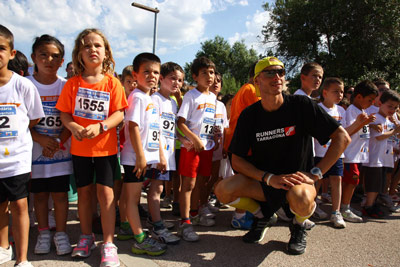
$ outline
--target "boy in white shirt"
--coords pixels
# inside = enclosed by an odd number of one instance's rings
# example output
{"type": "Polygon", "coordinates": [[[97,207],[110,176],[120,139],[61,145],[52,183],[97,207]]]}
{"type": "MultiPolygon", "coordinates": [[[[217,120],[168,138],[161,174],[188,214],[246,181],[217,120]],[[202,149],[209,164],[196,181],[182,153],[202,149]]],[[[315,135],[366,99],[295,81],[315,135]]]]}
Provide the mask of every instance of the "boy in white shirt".
{"type": "Polygon", "coordinates": [[[324,72],[322,66],[315,62],[310,62],[312,63],[307,63],[302,67],[300,76],[301,82],[301,88],[295,91],[294,95],[303,95],[309,97],[311,97],[312,93],[317,90],[318,90],[322,82],[322,80],[324,72]]]}
{"type": "Polygon", "coordinates": [[[371,137],[369,141],[369,162],[363,165],[365,169],[365,180],[366,202],[363,210],[363,214],[374,218],[380,218],[384,217],[384,214],[377,204],[375,206],[375,201],[379,193],[383,194],[386,190],[386,178],[387,168],[394,168],[393,146],[389,139],[400,132],[400,127],[398,127],[391,129],[392,124],[389,119],[394,114],[400,103],[400,97],[396,92],[389,90],[382,92],[379,100],[380,104],[379,110],[376,115],[375,125],[381,125],[381,131],[375,130],[375,127],[371,127],[371,137]]]}

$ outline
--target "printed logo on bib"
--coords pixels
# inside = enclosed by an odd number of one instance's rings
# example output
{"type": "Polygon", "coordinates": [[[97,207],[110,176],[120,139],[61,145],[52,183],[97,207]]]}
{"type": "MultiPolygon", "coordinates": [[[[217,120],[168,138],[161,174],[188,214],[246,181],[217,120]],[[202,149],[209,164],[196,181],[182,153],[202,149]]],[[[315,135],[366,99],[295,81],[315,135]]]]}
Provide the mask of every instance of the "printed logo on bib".
{"type": "Polygon", "coordinates": [[[368,125],[363,126],[359,131],[359,135],[360,139],[368,139],[370,138],[370,134],[369,125],[368,125]]]}
{"type": "Polygon", "coordinates": [[[99,120],[101,121],[107,119],[109,111],[110,96],[110,92],[105,92],[93,90],[85,88],[79,88],[75,101],[75,105],[74,116],[80,117],[93,120],[99,120]]]}
{"type": "Polygon", "coordinates": [[[155,123],[150,123],[149,128],[147,139],[147,148],[150,149],[158,149],[159,147],[159,134],[160,136],[159,127],[159,123],[153,122],[155,123]]]}
{"type": "Polygon", "coordinates": [[[17,110],[17,106],[13,104],[9,104],[5,105],[0,105],[0,138],[8,138],[17,137],[18,135],[18,121],[17,110]]]}
{"type": "Polygon", "coordinates": [[[215,119],[213,118],[211,118],[205,117],[203,120],[201,125],[200,136],[201,139],[213,140],[214,136],[215,119]]]}
{"type": "Polygon", "coordinates": [[[215,104],[205,103],[204,104],[200,104],[197,108],[198,110],[205,109],[205,112],[213,113],[214,115],[215,111],[215,104]]]}
{"type": "Polygon", "coordinates": [[[175,125],[176,119],[175,115],[171,113],[165,113],[164,111],[161,115],[162,131],[162,135],[168,138],[170,138],[174,139],[176,137],[175,134],[175,125]]]}
{"type": "Polygon", "coordinates": [[[35,125],[35,129],[38,133],[50,136],[58,136],[61,132],[63,128],[62,123],[60,117],[60,111],[58,110],[53,106],[43,106],[44,114],[45,112],[45,117],[41,119],[37,125],[35,125]]]}

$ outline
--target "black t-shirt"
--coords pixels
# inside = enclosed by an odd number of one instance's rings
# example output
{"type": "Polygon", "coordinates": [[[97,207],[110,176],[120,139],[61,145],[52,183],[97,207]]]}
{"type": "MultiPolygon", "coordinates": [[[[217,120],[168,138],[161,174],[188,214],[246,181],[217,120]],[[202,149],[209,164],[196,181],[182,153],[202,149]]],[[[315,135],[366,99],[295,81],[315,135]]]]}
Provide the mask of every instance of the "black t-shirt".
{"type": "Polygon", "coordinates": [[[312,136],[318,140],[321,145],[326,144],[330,138],[329,136],[341,125],[313,101],[307,97],[299,95],[287,95],[283,94],[284,100],[282,105],[278,110],[271,112],[264,111],[260,100],[247,108],[240,115],[230,147],[230,152],[247,160],[259,169],[276,174],[281,174],[292,173],[298,171],[309,171],[313,166],[312,136]],[[250,150],[252,155],[248,156],[250,150]]]}

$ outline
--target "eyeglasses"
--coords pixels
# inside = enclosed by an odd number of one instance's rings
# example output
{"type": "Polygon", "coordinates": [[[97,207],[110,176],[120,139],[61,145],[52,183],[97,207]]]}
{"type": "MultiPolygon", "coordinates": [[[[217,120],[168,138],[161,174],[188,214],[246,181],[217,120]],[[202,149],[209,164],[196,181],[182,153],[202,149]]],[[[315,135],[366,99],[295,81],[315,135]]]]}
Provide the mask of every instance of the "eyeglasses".
{"type": "Polygon", "coordinates": [[[264,73],[266,77],[271,78],[275,77],[277,73],[279,77],[283,77],[284,76],[286,72],[285,73],[285,69],[274,69],[272,70],[264,70],[260,72],[263,73],[264,73]]]}

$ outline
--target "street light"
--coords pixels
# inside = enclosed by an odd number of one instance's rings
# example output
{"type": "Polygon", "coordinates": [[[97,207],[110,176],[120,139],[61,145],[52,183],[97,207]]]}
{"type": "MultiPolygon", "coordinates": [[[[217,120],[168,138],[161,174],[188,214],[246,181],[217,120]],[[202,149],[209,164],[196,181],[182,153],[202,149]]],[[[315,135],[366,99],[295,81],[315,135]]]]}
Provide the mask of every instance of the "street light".
{"type": "Polygon", "coordinates": [[[138,3],[133,2],[131,5],[138,8],[143,9],[147,11],[153,12],[155,15],[154,22],[154,26],[153,43],[153,54],[155,54],[156,43],[157,33],[157,15],[160,11],[156,8],[152,8],[138,3]]]}

